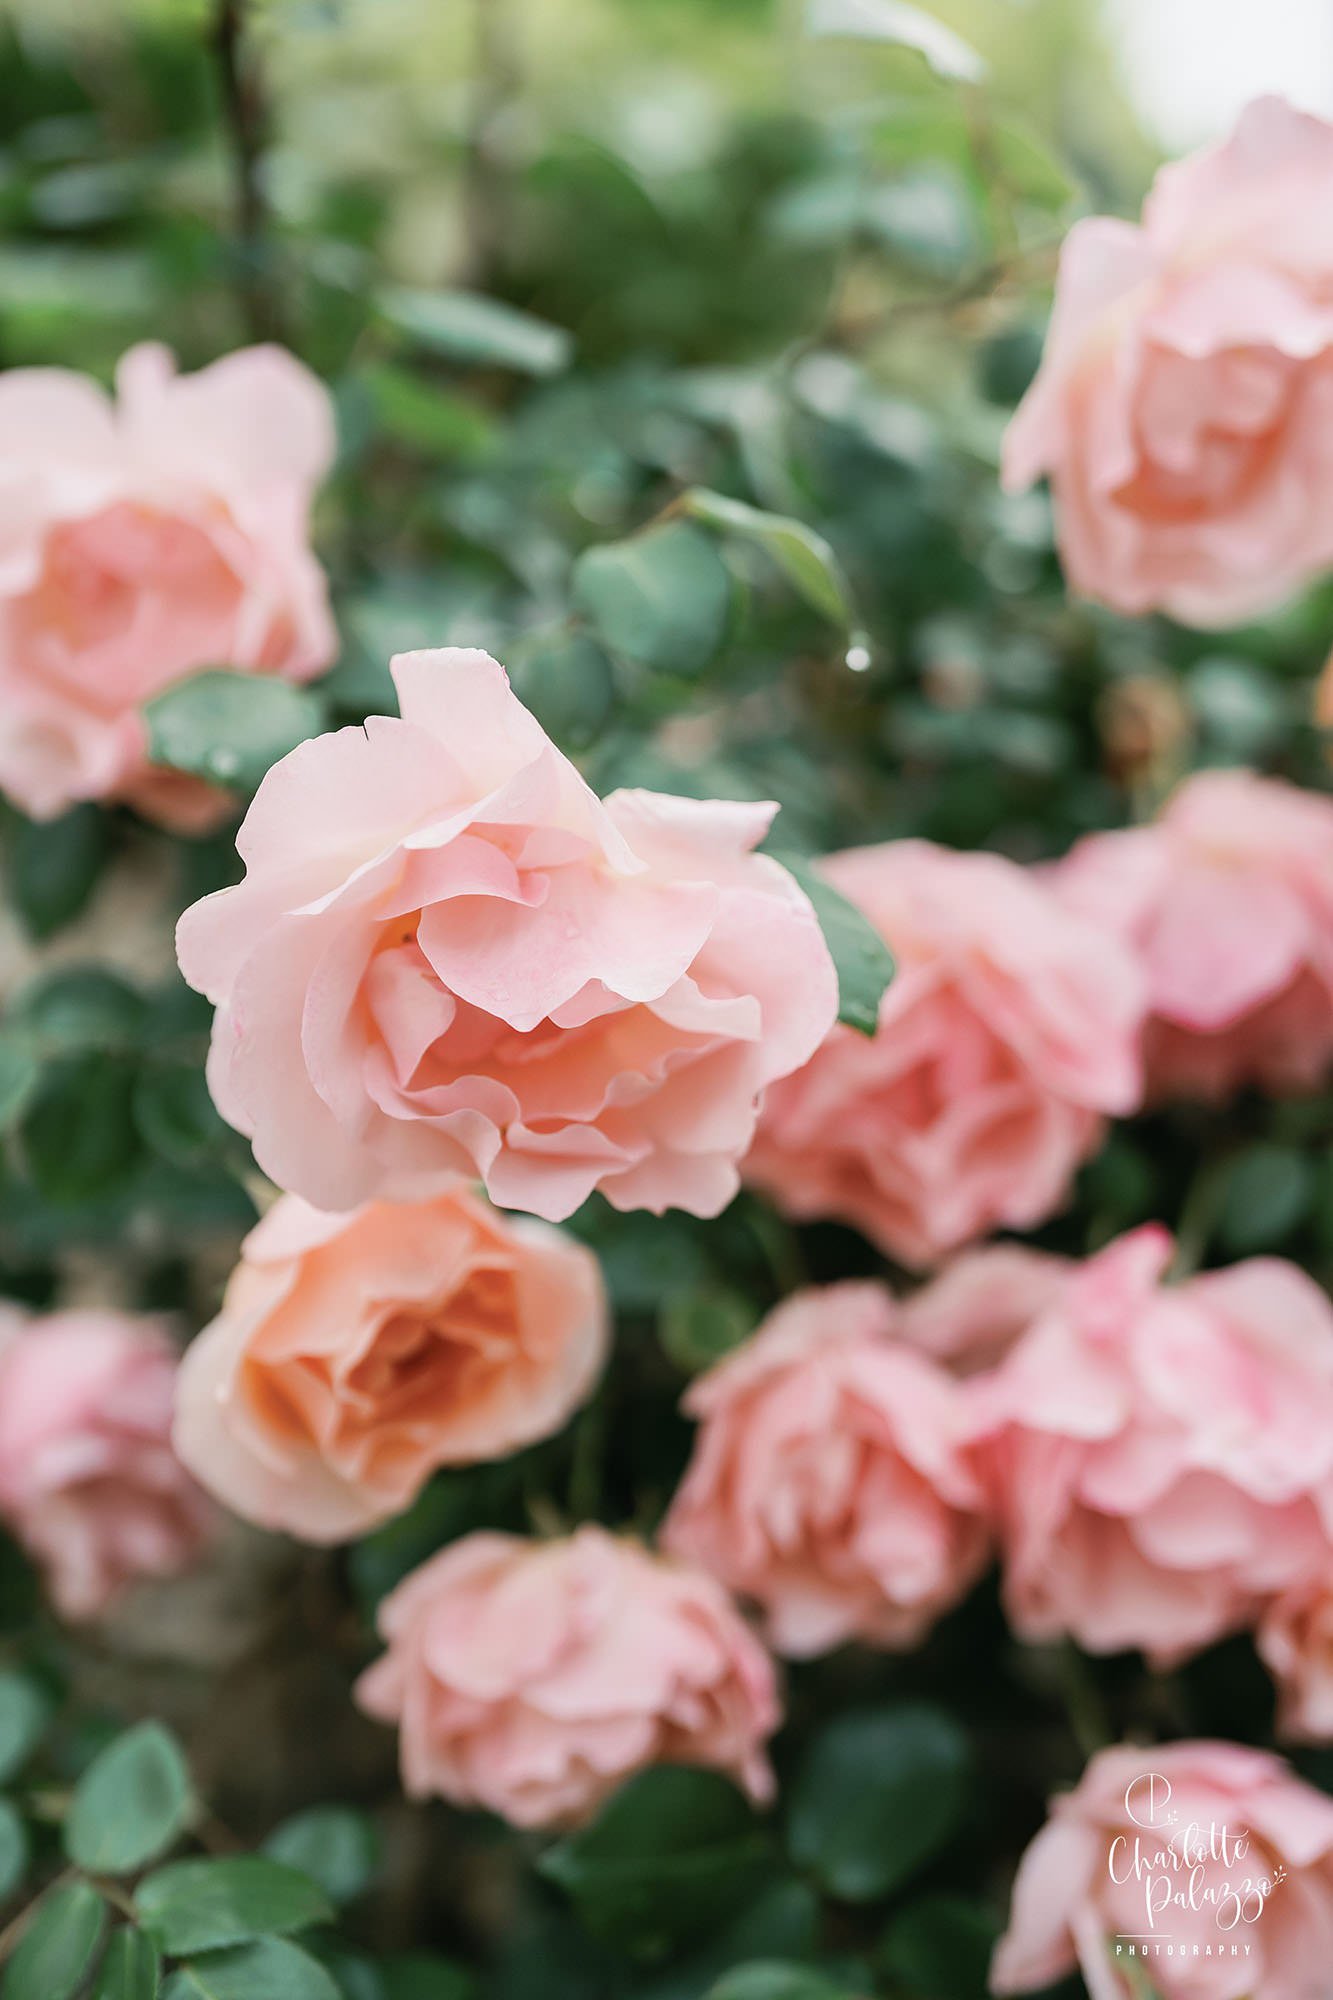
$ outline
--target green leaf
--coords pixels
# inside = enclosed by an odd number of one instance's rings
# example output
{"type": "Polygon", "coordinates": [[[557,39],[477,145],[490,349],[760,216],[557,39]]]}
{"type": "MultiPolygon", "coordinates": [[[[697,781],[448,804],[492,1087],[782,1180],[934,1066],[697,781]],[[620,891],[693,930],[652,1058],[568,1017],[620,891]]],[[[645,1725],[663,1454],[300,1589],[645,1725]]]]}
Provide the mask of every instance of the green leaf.
{"type": "Polygon", "coordinates": [[[32,1098],[40,1081],[41,1067],[27,1037],[0,1029],[0,1133],[6,1131],[21,1117],[32,1098]]]}
{"type": "Polygon", "coordinates": [[[1316,1183],[1312,1161],[1295,1148],[1274,1144],[1254,1145],[1237,1159],[1227,1175],[1218,1222],[1218,1240],[1230,1255],[1242,1257],[1279,1248],[1305,1220],[1315,1201],[1316,1183]]]}
{"type": "Polygon", "coordinates": [[[7,1798],[0,1798],[0,1904],[8,1901],[21,1884],[26,1874],[30,1858],[30,1843],[25,1822],[13,1802],[7,1798]]]}
{"type": "Polygon", "coordinates": [[[768,553],[807,602],[844,632],[850,633],[856,618],[850,587],[835,553],[825,538],[800,520],[755,509],[743,502],[703,488],[693,488],[683,496],[683,508],[695,518],[722,532],[734,534],[755,542],[768,553]]]}
{"type": "Polygon", "coordinates": [[[807,1966],[776,1961],[756,1961],[733,1969],[708,1990],[707,2000],[853,2000],[848,1988],[832,1982],[816,1969],[807,1966]]]}
{"type": "Polygon", "coordinates": [[[813,1875],[831,1895],[849,1902],[870,1901],[897,1889],[942,1847],[956,1827],[965,1805],[970,1768],[968,1743],[958,1724],[944,1711],[926,1704],[906,1703],[898,1706],[856,1711],[837,1717],[815,1736],[798,1768],[790,1796],[788,1835],[792,1863],[813,1875]]]}
{"type": "Polygon", "coordinates": [[[385,1959],[379,1967],[385,2000],[472,2000],[478,1988],[474,1975],[463,1967],[428,1953],[411,1953],[385,1959]]]}
{"type": "Polygon", "coordinates": [[[659,1317],[659,1338],[664,1352],[684,1373],[693,1374],[710,1366],[741,1343],[752,1332],[758,1317],[758,1306],[745,1292],[717,1283],[702,1289],[688,1291],[666,1300],[659,1317]]]}
{"type": "Polygon", "coordinates": [[[809,860],[785,851],[772,854],[791,874],[810,899],[836,968],[839,992],[838,1019],[867,1036],[876,1034],[879,1005],[895,973],[895,963],[888,945],[858,909],[835,889],[809,860]]]}
{"type": "Polygon", "coordinates": [[[163,2000],[340,2000],[337,1987],[328,1971],[314,1957],[283,1938],[268,1938],[191,1960],[174,1973],[163,1992],[163,2000]]]}
{"type": "Polygon", "coordinates": [[[8,879],[11,898],[30,937],[40,941],[52,936],[77,916],[86,905],[100,875],[108,849],[106,819],[96,806],[86,804],[48,822],[19,821],[13,829],[8,862],[8,879]]]}
{"type": "Polygon", "coordinates": [[[94,1048],[101,1050],[122,1049],[138,1043],[149,1017],[148,1003],[139,991],[117,975],[94,965],[59,970],[29,984],[17,998],[13,1019],[24,1028],[43,1054],[71,1054],[94,1048]]]}
{"type": "Polygon", "coordinates": [[[568,1892],[589,1932],[645,1959],[660,1956],[680,1941],[721,1920],[740,1898],[754,1891],[774,1860],[771,1840],[739,1792],[714,1772],[661,1766],[641,1774],[620,1789],[592,1824],[549,1848],[537,1863],[541,1872],[568,1892]]]}
{"type": "Polygon", "coordinates": [[[157,1870],[139,1884],[134,1901],[139,1920],[168,1955],[185,1956],[247,1942],[255,1938],[301,1930],[332,1918],[332,1905],[311,1877],[282,1862],[261,1856],[247,1856],[183,1860],[157,1870]]]}
{"type": "Polygon", "coordinates": [[[515,691],[557,743],[572,752],[585,749],[595,742],[610,716],[616,692],[612,664],[602,647],[585,634],[558,628],[554,633],[536,635],[521,646],[511,665],[511,678],[515,691]]]}
{"type": "Polygon", "coordinates": [[[48,1726],[52,1712],[52,1703],[44,1688],[35,1680],[16,1671],[0,1669],[0,1784],[5,1784],[20,1770],[40,1742],[48,1726]]]}
{"type": "Polygon", "coordinates": [[[429,351],[457,362],[499,366],[538,377],[557,375],[567,367],[573,355],[573,338],[567,331],[501,301],[464,290],[431,290],[394,286],[381,289],[376,300],[382,314],[399,333],[429,351]]]}
{"type": "Polygon", "coordinates": [[[127,1927],[117,1930],[112,1936],[106,1952],[93,2000],[155,2000],[159,1989],[160,1963],[157,1951],[149,1938],[133,1928],[127,1927]]]}
{"type": "Polygon", "coordinates": [[[989,1993],[989,1966],[1000,1929],[987,1910],[958,1896],[934,1896],[915,1903],[895,1916],[886,1929],[875,1957],[879,1966],[907,1990],[927,2000],[986,2000],[989,1993]]]}
{"type": "Polygon", "coordinates": [[[272,1858],[302,1872],[319,1885],[335,1905],[349,1902],[362,1892],[370,1881],[379,1860],[379,1840],[375,1826],[363,1814],[338,1805],[312,1808],[287,1819],[264,1841],[264,1852],[272,1858]]]}
{"type": "Polygon", "coordinates": [[[149,737],[149,754],[154,762],[245,792],[253,792],[271,766],[324,726],[323,707],[316,694],[273,677],[218,670],[208,670],[170,688],[147,704],[144,711],[149,737]]]}
{"type": "Polygon", "coordinates": [[[689,522],[677,521],[654,527],[624,541],[587,550],[575,565],[572,582],[573,601],[611,651],[659,671],[692,678],[703,672],[720,650],[728,629],[732,597],[731,578],[711,537],[689,522]]]}
{"type": "Polygon", "coordinates": [[[368,388],[378,425],[384,433],[417,452],[445,461],[473,460],[485,454],[496,437],[496,420],[478,403],[386,362],[364,369],[362,379],[368,388]]]}
{"type": "Polygon", "coordinates": [[[176,1738],[160,1723],[149,1721],[136,1726],[116,1738],[92,1763],[76,1787],[64,1832],[66,1850],[74,1863],[91,1871],[114,1874],[132,1873],[160,1855],[183,1831],[191,1806],[189,1773],[176,1738]]]}
{"type": "Polygon", "coordinates": [[[138,1138],[133,1121],[134,1066],[120,1059],[92,1053],[47,1067],[21,1126],[22,1152],[34,1186],[45,1199],[58,1206],[76,1205],[108,1194],[128,1173],[138,1157],[138,1138]]]}
{"type": "Polygon", "coordinates": [[[133,1107],[135,1123],[142,1138],[154,1151],[175,1164],[192,1168],[217,1152],[230,1131],[213,1104],[203,1070],[194,1064],[147,1064],[139,1075],[134,1091],[133,1107]]]}
{"type": "Polygon", "coordinates": [[[3,1986],[3,2000],[69,2000],[92,1970],[100,1950],[106,1922],[106,1908],[100,1895],[88,1883],[76,1882],[51,1890],[40,1903],[11,1958],[3,1986]]]}
{"type": "Polygon", "coordinates": [[[848,38],[904,46],[923,56],[936,74],[949,81],[977,82],[986,74],[986,64],[974,48],[933,16],[904,0],[808,0],[805,19],[805,33],[815,38],[848,38]]]}

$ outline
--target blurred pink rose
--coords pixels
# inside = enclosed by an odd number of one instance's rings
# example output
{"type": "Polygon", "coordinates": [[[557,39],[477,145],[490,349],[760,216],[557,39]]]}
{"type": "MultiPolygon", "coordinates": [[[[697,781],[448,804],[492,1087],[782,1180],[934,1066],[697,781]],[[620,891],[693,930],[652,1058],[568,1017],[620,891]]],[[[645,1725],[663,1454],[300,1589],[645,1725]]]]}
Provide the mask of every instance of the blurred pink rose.
{"type": "Polygon", "coordinates": [[[1161,170],[1138,225],[1100,217],[1076,223],[1066,239],[1045,359],[1005,438],[1004,479],[1011,490],[1051,476],[1063,559],[1072,586],[1127,613],[1165,610],[1190,625],[1220,626],[1251,618],[1333,564],[1333,234],[1327,190],[1333,181],[1333,127],[1270,96],[1248,106],[1228,142],[1161,170]]]}
{"type": "Polygon", "coordinates": [[[777,1308],[755,1335],[691,1386],[683,1407],[701,1422],[693,1458],[664,1526],[664,1545],[762,1606],[772,1646],[793,1657],[809,1657],[854,1638],[893,1648],[912,1647],[965,1592],[984,1565],[988,1545],[981,1495],[961,1455],[964,1416],[958,1387],[927,1358],[898,1342],[896,1309],[887,1290],[872,1282],[848,1282],[797,1293],[777,1308]]]}
{"type": "Polygon", "coordinates": [[[831,882],[861,909],[894,949],[899,973],[884,996],[873,1040],[839,1025],[806,1069],[770,1091],[746,1174],[795,1218],[832,1217],[856,1225],[888,1254],[911,1266],[926,1266],[997,1225],[1027,1229],[1062,1205],[1076,1168],[1100,1142],[1106,1114],[1126,1114],[1139,1104],[1140,981],[1120,941],[1068,915],[1047,885],[997,854],[956,852],[906,839],[832,856],[821,866],[831,882]]]}
{"type": "Polygon", "coordinates": [[[0,786],[25,812],[43,820],[84,799],[122,799],[171,824],[197,824],[215,812],[218,795],[202,784],[148,766],[141,706],[171,683],[203,668],[224,667],[305,680],[327,666],[337,647],[322,573],[309,547],[307,517],[312,493],[335,447],[331,401],[319,381],[289,354],[273,346],[244,349],[192,375],[177,377],[167,349],[147,343],[121,361],[115,404],[89,379],[60,369],[17,369],[0,377],[0,786]]]}
{"type": "Polygon", "coordinates": [[[501,1457],[557,1430],[590,1391],[605,1357],[609,1331],[598,1262],[585,1247],[542,1222],[502,1216],[461,1183],[417,1204],[374,1203],[344,1216],[323,1214],[290,1195],[282,1198],[247,1239],[218,1318],[191,1344],[182,1363],[176,1391],[175,1448],[202,1484],[238,1515],[316,1543],[347,1539],[406,1509],[431,1473],[443,1466],[501,1457]]]}
{"type": "Polygon", "coordinates": [[[1280,1596],[1267,1607],[1256,1636],[1257,1649],[1278,1685],[1278,1733],[1289,1740],[1333,1743],[1333,1574],[1328,1573],[1280,1596]]]}
{"type": "Polygon", "coordinates": [[[1217,1099],[1248,1083],[1278,1092],[1317,1086],[1333,1066],[1333,799],[1241,770],[1201,772],[1181,784],[1153,826],[1094,835],[1079,843],[1050,874],[1059,894],[1081,915],[1118,933],[1141,962],[1147,983],[1150,1014],[1144,1042],[1149,1085],[1153,1092],[1217,1099]]]}
{"type": "Polygon", "coordinates": [[[44,1569],[53,1601],[64,1618],[85,1620],[102,1614],[125,1587],[139,1578],[173,1576],[189,1564],[207,1540],[212,1510],[171,1451],[170,1428],[176,1353],[160,1321],[106,1312],[68,1311],[40,1317],[0,1306],[0,1518],[44,1569]]]}
{"type": "Polygon", "coordinates": [[[1075,1790],[1053,1800],[1048,1820],[1022,1859],[1014,1887],[1010,1923],[992,1962],[991,1988],[999,1996],[1035,1992],[1080,1969],[1091,2000],[1132,2000],[1149,1988],[1163,2000],[1327,2000],[1333,1929],[1333,1802],[1271,1754],[1225,1742],[1189,1741],[1154,1747],[1118,1746],[1095,1755],[1075,1790]]]}
{"type": "Polygon", "coordinates": [[[1173,1249],[1167,1232],[1150,1226],[1122,1238],[1084,1264],[993,1373],[970,1384],[977,1461],[996,1508],[1008,1615],[1021,1638],[1042,1641],[1068,1635],[1092,1653],[1137,1647],[1165,1665],[1255,1620],[1263,1599],[1326,1566],[1333,1467],[1333,1305],[1302,1271],[1277,1259],[1256,1259],[1167,1288],[1161,1283],[1173,1249]]]}
{"type": "Polygon", "coordinates": [[[1002,1241],[960,1254],[900,1307],[899,1330],[903,1338],[923,1349],[957,1376],[968,1376],[997,1364],[1031,1323],[1056,1297],[1077,1267],[1071,1260],[1002,1241]]]}
{"type": "Polygon", "coordinates": [[[178,936],[184,975],[217,1004],[209,1078],[220,1111],[252,1139],[258,1163],[272,1178],[325,1208],[345,1208],[378,1195],[415,1196],[458,1171],[482,1177],[494,1201],[560,1221],[599,1188],[615,1207],[715,1214],[732,1198],[764,1085],[807,1060],[836,1015],[835,969],[807,897],[773,860],[752,853],[775,808],[619,792],[602,804],[510,691],[503,668],[480,652],[449,650],[401,655],[393,664],[404,719],[376,719],[303,744],[268,772],[237,838],[248,876],[185,913],[178,936]]]}
{"type": "Polygon", "coordinates": [[[773,1781],[763,1746],[781,1719],[772,1663],[717,1583],[591,1525],[566,1540],[539,1544],[496,1533],[471,1533],[408,1576],[380,1607],[379,1627],[389,1651],[360,1678],[357,1700],[373,1717],[399,1725],[403,1783],[411,1798],[440,1795],[459,1805],[485,1808],[520,1826],[560,1826],[586,1819],[629,1775],[656,1763],[696,1765],[727,1773],[759,1802],[771,1797],[773,1781]]]}

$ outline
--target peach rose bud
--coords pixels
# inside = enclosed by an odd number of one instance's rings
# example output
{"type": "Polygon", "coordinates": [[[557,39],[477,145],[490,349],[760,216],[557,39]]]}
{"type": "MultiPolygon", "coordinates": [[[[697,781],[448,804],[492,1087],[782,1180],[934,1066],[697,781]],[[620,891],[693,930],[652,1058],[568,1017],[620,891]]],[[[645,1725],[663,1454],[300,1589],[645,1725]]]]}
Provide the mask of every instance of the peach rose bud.
{"type": "Polygon", "coordinates": [[[1101,217],[1078,222],[1065,241],[1044,363],[1006,434],[1004,484],[1016,491],[1050,475],[1062,558],[1072,587],[1125,613],[1163,610],[1187,624],[1216,628],[1263,613],[1333,564],[1333,237],[1327,224],[1333,169],[1333,126],[1272,96],[1250,103],[1227,142],[1162,168],[1137,225],[1101,217]]]}
{"type": "Polygon", "coordinates": [[[983,1497],[963,1459],[964,1413],[959,1388],[935,1363],[901,1342],[895,1305],[882,1285],[847,1282],[798,1293],[776,1309],[755,1335],[691,1385],[683,1407],[700,1421],[694,1456],[663,1528],[664,1546],[703,1567],[762,1608],[773,1648],[794,1657],[814,1656],[854,1638],[894,1649],[913,1646],[976,1579],[989,1550],[983,1497]]]}
{"type": "Polygon", "coordinates": [[[267,773],[237,838],[247,877],[187,911],[177,934],[182,971],[217,1007],[208,1078],[220,1112],[252,1140],[257,1163],[273,1180],[325,1209],[346,1209],[377,1197],[416,1198],[457,1173],[482,1179],[495,1202],[561,1221],[598,1188],[616,1208],[716,1214],[733,1196],[764,1088],[808,1059],[836,1016],[837,975],[809,900],[777,862],[753,852],[776,808],[622,791],[601,802],[510,690],[503,668],[483,653],[455,649],[402,655],[392,663],[402,712],[303,743],[267,773]]]}
{"type": "Polygon", "coordinates": [[[219,796],[206,784],[149,767],[141,706],[172,683],[205,668],[222,667],[302,681],[324,670],[337,650],[323,574],[309,546],[308,516],[312,493],[333,459],[332,401],[316,377],[284,350],[265,346],[236,352],[193,375],[177,376],[168,350],[150,343],[134,348],[119,364],[115,402],[85,377],[59,369],[24,368],[0,376],[0,789],[28,814],[45,820],[83,799],[122,800],[171,825],[194,826],[216,817],[219,796]]]}
{"type": "Polygon", "coordinates": [[[204,1485],[235,1514],[317,1544],[353,1538],[407,1508],[431,1474],[443,1467],[500,1458],[559,1429],[591,1391],[606,1356],[609,1318],[597,1260],[582,1245],[545,1223],[499,1214],[461,1182],[418,1204],[373,1203],[347,1214],[321,1214],[292,1195],[281,1198],[247,1239],[218,1317],[190,1346],[181,1367],[176,1396],[175,1444],[180,1456],[204,1485]]]}
{"type": "Polygon", "coordinates": [[[0,1518],[43,1569],[56,1610],[71,1621],[99,1617],[138,1579],[173,1577],[197,1558],[209,1536],[213,1512],[171,1449],[170,1424],[177,1356],[162,1321],[103,1311],[68,1311],[39,1316],[0,1306],[0,1518]]]}
{"type": "Polygon", "coordinates": [[[596,1527],[583,1526],[568,1540],[539,1543],[496,1533],[468,1534],[414,1572],[380,1605],[379,1627],[388,1649],[358,1682],[357,1699],[370,1715],[399,1727],[403,1785],[411,1798],[439,1795],[459,1806],[484,1808],[520,1826],[567,1826],[588,1818],[631,1774],[658,1763],[693,1765],[726,1773],[759,1803],[771,1797],[774,1782],[763,1747],[781,1720],[772,1662],[716,1582],[596,1527]]]}
{"type": "Polygon", "coordinates": [[[828,878],[875,925],[894,951],[899,971],[881,1001],[877,1033],[871,1040],[839,1025],[804,1070],[770,1090],[746,1175],[796,1219],[835,1218],[860,1229],[889,1256],[913,1268],[927,1267],[996,1226],[1030,1229],[1064,1205],[1076,1168],[1100,1143],[1107,1116],[1130,1113],[1140,1102],[1141,980],[1120,940],[1092,923],[1074,920],[1045,883],[997,854],[954,852],[923,841],[904,840],[835,855],[821,865],[828,878]]]}

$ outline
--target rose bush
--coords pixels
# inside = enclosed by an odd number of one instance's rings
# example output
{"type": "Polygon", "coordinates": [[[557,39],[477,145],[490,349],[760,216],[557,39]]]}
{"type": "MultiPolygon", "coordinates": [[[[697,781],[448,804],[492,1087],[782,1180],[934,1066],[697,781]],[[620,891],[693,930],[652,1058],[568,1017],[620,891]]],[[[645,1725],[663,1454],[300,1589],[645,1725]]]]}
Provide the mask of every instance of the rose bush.
{"type": "Polygon", "coordinates": [[[1041,365],[1051,247],[1082,209],[1135,214],[1150,166],[1079,9],[947,9],[978,50],[919,8],[819,3],[776,25],[764,7],[487,6],[475,37],[423,0],[382,8],[46,8],[15,0],[0,41],[6,235],[0,305],[0,1419],[0,1988],[4,2000],[417,2000],[971,2000],[1059,1981],[1053,2000],[1327,2000],[1333,1479],[1333,1011],[1326,511],[1329,126],[1271,101],[1158,182],[1140,225],[1075,222],[1041,365]],[[1155,1906],[1110,1856],[1181,1829],[1136,1825],[1125,1794],[1148,1772],[1209,1853],[1196,1900],[1155,1906]],[[1207,1952],[1221,1846],[1254,1870],[1236,1955],[1207,1952]]]}

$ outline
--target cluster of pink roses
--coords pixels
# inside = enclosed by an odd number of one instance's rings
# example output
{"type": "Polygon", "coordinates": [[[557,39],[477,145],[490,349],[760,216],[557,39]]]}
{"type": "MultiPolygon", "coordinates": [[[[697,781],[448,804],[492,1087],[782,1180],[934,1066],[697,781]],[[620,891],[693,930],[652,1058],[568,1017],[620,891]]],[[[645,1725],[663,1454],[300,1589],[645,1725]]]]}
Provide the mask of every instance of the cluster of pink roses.
{"type": "MultiPolygon", "coordinates": [[[[79,1313],[0,1327],[0,1515],[45,1565],[67,1615],[95,1614],[130,1575],[178,1568],[207,1531],[197,1480],[238,1515],[317,1543],[348,1539],[404,1510],[436,1470],[506,1455],[560,1429],[592,1391],[608,1351],[608,1312],[596,1259],[556,1227],[596,1191],[616,1208],[718,1214],[746,1176],[792,1217],[840,1219],[928,1281],[904,1299],[872,1281],[799,1292],[687,1392],[696,1448],[654,1551],[590,1525],[552,1543],[470,1534],[409,1576],[381,1607],[386,1652],[359,1684],[366,1709],[399,1725],[405,1784],[537,1826],[585,1818],[628,1772],[665,1759],[722,1769],[762,1800],[779,1709],[775,1666],[732,1598],[756,1609],[773,1652],[804,1658],[848,1641],[913,1646],[998,1554],[1008,1615],[1019,1637],[1178,1661],[1231,1631],[1256,1630],[1291,1735],[1333,1738],[1333,1305],[1297,1268],[1268,1258],[1170,1283],[1171,1239],[1147,1227],[1080,1264],[978,1239],[1052,1216],[1112,1120],[1166,1098],[1314,1088],[1333,1074],[1333,801],[1237,770],[1189,778],[1152,825],[1093,836],[1046,869],[905,840],[830,857],[824,871],[889,942],[899,968],[870,1039],[837,1024],[837,976],[809,901],[785,869],[757,851],[774,809],[629,791],[598,799],[482,654],[453,650],[396,659],[400,714],[311,740],[269,771],[237,837],[246,879],[186,912],[178,937],[183,972],[216,1006],[208,1082],[282,1195],[246,1243],[220,1312],[179,1368],[157,1326],[79,1313]]],[[[1202,622],[1245,614],[1333,559],[1333,234],[1307,214],[1333,182],[1330,129],[1265,101],[1224,148],[1163,174],[1141,226],[1084,223],[1070,235],[1047,360],[1009,438],[1009,478],[1052,474],[1072,581],[1128,610],[1161,606],[1202,622]]],[[[0,429],[14,478],[0,577],[0,785],[38,815],[83,797],[119,798],[178,821],[211,808],[147,766],[140,704],[174,677],[215,661],[298,677],[322,667],[333,638],[305,517],[332,438],[323,393],[285,356],[257,350],[180,381],[153,348],[126,358],[119,409],[56,371],[0,383],[0,429]]],[[[1082,1965],[1092,1993],[1118,1995],[1105,1946],[1134,1915],[1099,1858],[1125,1826],[1137,1752],[1098,1758],[1029,1853],[994,1978],[1018,1992],[1082,1965]]],[[[1263,1944],[1289,1976],[1333,1929],[1333,1809],[1258,1752],[1182,1744],[1152,1755],[1196,1813],[1242,1815],[1272,1865],[1301,1873],[1305,1894],[1263,1944]]],[[[1262,1988],[1250,1958],[1234,1994],[1262,1988]]]]}

